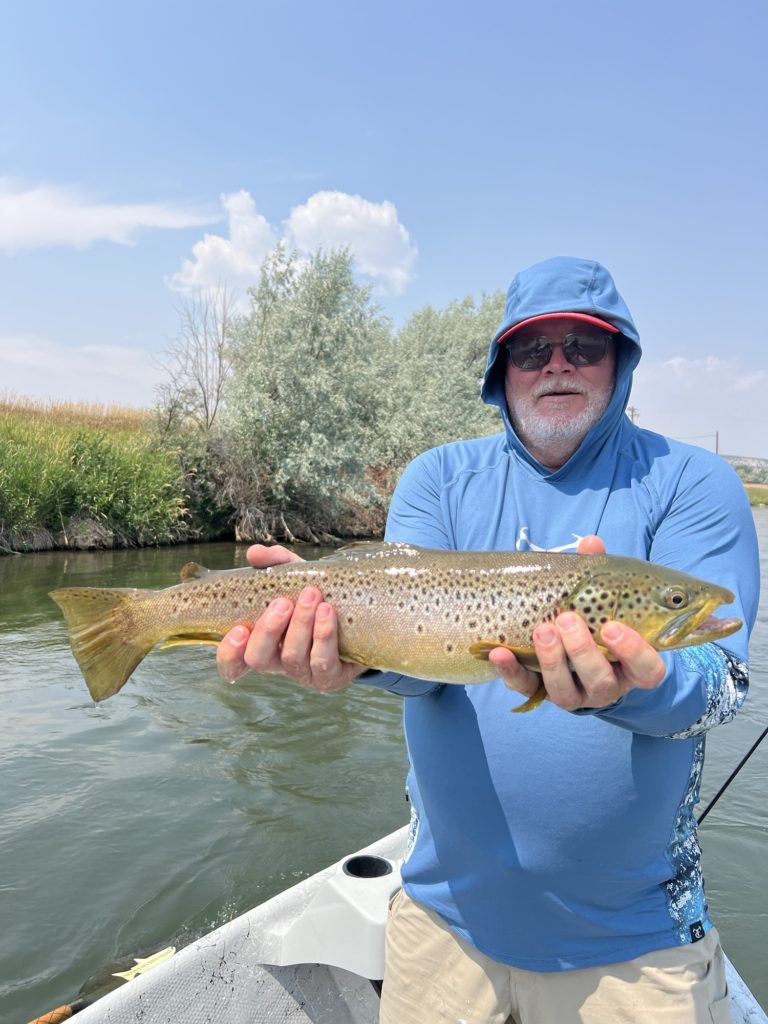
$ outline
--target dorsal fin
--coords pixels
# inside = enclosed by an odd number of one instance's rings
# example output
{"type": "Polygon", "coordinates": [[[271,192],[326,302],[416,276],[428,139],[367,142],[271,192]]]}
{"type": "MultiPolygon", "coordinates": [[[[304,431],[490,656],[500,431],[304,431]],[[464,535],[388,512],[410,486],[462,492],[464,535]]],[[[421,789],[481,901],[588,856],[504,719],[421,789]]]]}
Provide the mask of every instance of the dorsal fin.
{"type": "Polygon", "coordinates": [[[208,574],[210,570],[191,560],[183,566],[180,571],[180,578],[181,582],[193,579],[200,579],[208,574]]]}

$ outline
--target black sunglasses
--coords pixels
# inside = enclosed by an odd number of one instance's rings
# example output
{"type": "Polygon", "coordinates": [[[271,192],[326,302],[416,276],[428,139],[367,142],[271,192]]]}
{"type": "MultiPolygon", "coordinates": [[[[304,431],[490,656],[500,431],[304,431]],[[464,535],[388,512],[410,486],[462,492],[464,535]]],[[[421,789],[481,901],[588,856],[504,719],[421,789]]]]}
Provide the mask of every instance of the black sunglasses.
{"type": "Polygon", "coordinates": [[[592,365],[600,362],[606,355],[610,335],[606,332],[598,335],[574,333],[568,334],[562,342],[553,342],[544,336],[521,340],[511,338],[504,343],[506,358],[516,368],[522,370],[537,370],[547,365],[551,358],[555,345],[562,344],[563,353],[568,363],[577,367],[592,365]]]}

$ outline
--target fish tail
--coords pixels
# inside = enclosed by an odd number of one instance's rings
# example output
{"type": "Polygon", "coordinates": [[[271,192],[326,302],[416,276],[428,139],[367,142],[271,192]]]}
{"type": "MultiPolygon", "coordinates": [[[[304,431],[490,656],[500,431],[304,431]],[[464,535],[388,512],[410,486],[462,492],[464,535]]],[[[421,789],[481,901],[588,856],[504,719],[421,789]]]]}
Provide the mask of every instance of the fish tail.
{"type": "Polygon", "coordinates": [[[146,592],[132,589],[64,588],[53,591],[49,594],[62,610],[69,630],[71,647],[92,697],[96,702],[118,693],[138,665],[154,646],[155,639],[139,635],[131,615],[125,613],[146,592]]]}

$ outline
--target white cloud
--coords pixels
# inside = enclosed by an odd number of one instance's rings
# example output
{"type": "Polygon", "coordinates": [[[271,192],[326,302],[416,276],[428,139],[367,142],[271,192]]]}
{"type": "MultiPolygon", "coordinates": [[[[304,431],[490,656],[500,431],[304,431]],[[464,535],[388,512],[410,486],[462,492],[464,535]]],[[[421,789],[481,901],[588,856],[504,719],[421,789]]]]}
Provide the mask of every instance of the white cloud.
{"type": "Polygon", "coordinates": [[[0,178],[0,248],[12,253],[19,250],[63,246],[75,248],[85,248],[101,240],[124,245],[133,243],[138,232],[143,229],[180,229],[201,226],[217,219],[199,211],[165,204],[128,204],[96,202],[74,187],[55,185],[21,186],[5,178],[0,178]]]}
{"type": "Polygon", "coordinates": [[[637,411],[637,425],[713,450],[718,446],[720,452],[730,455],[768,457],[768,407],[762,399],[768,382],[768,374],[764,371],[747,371],[738,358],[726,359],[709,355],[694,360],[680,356],[661,362],[642,362],[636,371],[631,403],[637,411]]]}
{"type": "Polygon", "coordinates": [[[258,282],[261,263],[277,244],[277,238],[267,220],[258,212],[251,196],[245,190],[221,196],[222,204],[227,214],[229,225],[229,238],[208,233],[192,247],[193,258],[183,260],[181,269],[166,280],[170,288],[183,294],[190,294],[194,291],[224,285],[236,292],[241,292],[258,282]]]}
{"type": "Polygon", "coordinates": [[[280,240],[305,257],[321,247],[328,249],[349,247],[353,255],[356,270],[389,294],[400,294],[412,279],[417,250],[405,228],[399,222],[395,206],[391,202],[373,203],[360,197],[338,192],[319,192],[292,210],[281,233],[272,228],[264,216],[258,212],[250,194],[243,190],[220,197],[229,221],[228,238],[208,233],[193,247],[192,258],[184,260],[180,270],[166,280],[169,287],[184,294],[225,285],[237,293],[257,284],[261,265],[280,240]]]}
{"type": "Polygon", "coordinates": [[[83,345],[67,346],[39,336],[0,336],[0,378],[2,392],[46,400],[53,396],[62,401],[83,401],[110,404],[148,406],[153,402],[153,387],[163,375],[153,354],[140,348],[116,345],[83,345]]]}
{"type": "Polygon", "coordinates": [[[311,253],[320,247],[329,248],[349,247],[353,253],[357,271],[381,284],[392,294],[401,294],[411,281],[417,251],[407,231],[399,221],[396,208],[391,202],[374,203],[356,195],[326,191],[316,193],[304,204],[293,209],[286,223],[289,238],[300,251],[311,253]]]}

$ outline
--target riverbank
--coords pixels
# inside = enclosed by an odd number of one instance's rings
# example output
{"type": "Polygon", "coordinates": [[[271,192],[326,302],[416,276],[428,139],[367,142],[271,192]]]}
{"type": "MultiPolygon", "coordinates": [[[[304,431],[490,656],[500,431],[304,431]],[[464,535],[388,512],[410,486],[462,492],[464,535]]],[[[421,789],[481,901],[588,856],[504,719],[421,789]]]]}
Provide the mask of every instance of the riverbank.
{"type": "MultiPolygon", "coordinates": [[[[116,548],[153,547],[200,541],[220,540],[338,544],[343,538],[372,539],[381,536],[392,487],[410,451],[366,471],[366,478],[354,484],[337,481],[335,510],[298,486],[277,502],[273,476],[261,464],[239,458],[240,447],[224,435],[192,429],[168,431],[151,410],[83,403],[39,402],[20,397],[0,396],[0,554],[63,550],[106,550],[116,548]]],[[[768,484],[749,481],[750,466],[736,465],[752,506],[768,505],[768,484]]]]}
{"type": "Polygon", "coordinates": [[[750,503],[753,507],[758,506],[768,506],[768,484],[759,484],[745,483],[745,487],[750,503]]]}
{"type": "Polygon", "coordinates": [[[159,445],[152,429],[152,414],[146,410],[81,403],[38,403],[25,399],[6,398],[0,401],[0,551],[19,552],[58,549],[98,549],[152,545],[185,539],[185,486],[177,448],[159,445]]]}

